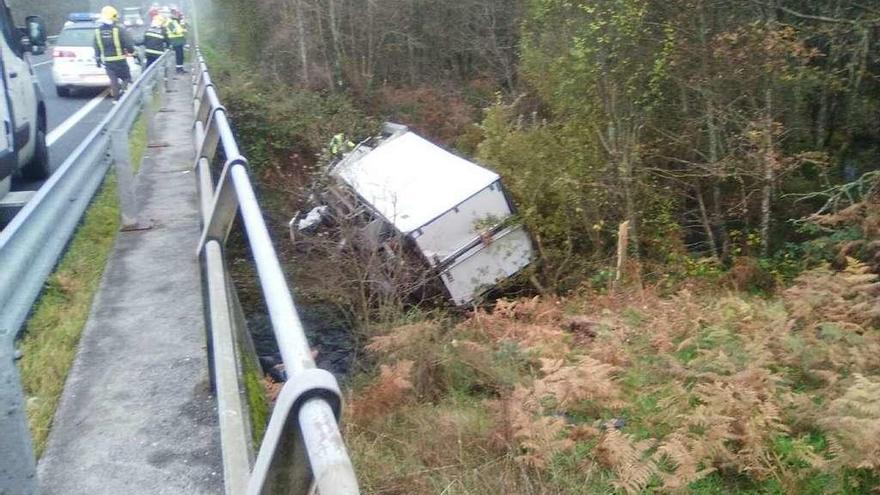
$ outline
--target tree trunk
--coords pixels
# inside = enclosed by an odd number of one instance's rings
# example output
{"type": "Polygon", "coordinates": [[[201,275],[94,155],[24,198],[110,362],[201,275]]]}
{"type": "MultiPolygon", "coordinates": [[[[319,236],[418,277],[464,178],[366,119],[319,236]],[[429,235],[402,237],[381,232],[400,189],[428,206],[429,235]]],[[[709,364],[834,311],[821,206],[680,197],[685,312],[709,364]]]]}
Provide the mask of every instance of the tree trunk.
{"type": "Polygon", "coordinates": [[[301,62],[301,80],[303,84],[307,86],[310,82],[309,71],[309,61],[305,28],[304,23],[304,10],[302,6],[302,0],[294,0],[294,12],[296,20],[296,25],[298,37],[298,43],[301,62]]]}
{"type": "Polygon", "coordinates": [[[328,43],[324,31],[324,21],[323,10],[316,8],[315,11],[315,20],[314,24],[315,28],[314,40],[318,45],[317,49],[323,58],[324,66],[325,70],[322,71],[326,80],[328,87],[332,89],[334,86],[334,81],[332,75],[332,64],[331,57],[328,53],[328,43]]]}
{"type": "Polygon", "coordinates": [[[341,65],[344,59],[341,44],[336,5],[337,0],[323,0],[327,2],[328,10],[329,25],[331,33],[331,37],[333,56],[333,61],[331,62],[330,69],[332,74],[331,78],[334,82],[334,86],[342,86],[342,69],[341,65]]]}
{"type": "Polygon", "coordinates": [[[712,209],[711,224],[713,229],[717,230],[721,238],[722,247],[719,254],[717,242],[713,245],[713,253],[725,258],[729,255],[730,243],[725,224],[725,219],[722,213],[722,197],[721,184],[723,177],[720,160],[720,135],[717,125],[715,106],[709,95],[707,102],[707,123],[709,138],[709,159],[713,170],[712,185],[712,209]]]}
{"type": "MultiPolygon", "coordinates": [[[[775,177],[775,156],[773,132],[773,83],[770,79],[765,90],[764,100],[765,111],[764,134],[763,185],[761,207],[761,254],[765,257],[769,256],[770,250],[770,233],[772,206],[772,199],[775,177]]],[[[766,20],[768,28],[773,29],[777,22],[777,0],[769,0],[766,20]]]]}
{"type": "Polygon", "coordinates": [[[616,268],[614,282],[615,287],[618,285],[622,278],[628,255],[630,224],[629,220],[619,224],[617,250],[616,268]]]}
{"type": "Polygon", "coordinates": [[[408,62],[409,80],[409,84],[414,86],[416,82],[416,73],[415,50],[412,35],[407,35],[407,46],[408,62]]]}
{"type": "Polygon", "coordinates": [[[629,152],[625,149],[621,165],[621,173],[625,199],[626,217],[630,232],[629,236],[630,242],[634,248],[633,251],[634,258],[639,259],[639,240],[637,226],[637,214],[634,195],[634,187],[633,166],[629,152]]]}
{"type": "Polygon", "coordinates": [[[764,146],[764,158],[763,162],[764,168],[762,199],[761,208],[761,244],[762,256],[769,256],[770,246],[771,205],[775,176],[775,157],[773,137],[772,96],[772,89],[765,89],[765,101],[764,146]]]}
{"type": "Polygon", "coordinates": [[[365,86],[372,89],[374,74],[374,67],[375,35],[375,7],[374,0],[368,0],[366,12],[366,50],[362,70],[362,75],[365,80],[365,86]]]}
{"type": "Polygon", "coordinates": [[[718,246],[716,240],[703,197],[702,189],[698,186],[695,191],[698,202],[700,213],[701,222],[707,237],[713,257],[718,256],[718,246]]]}
{"type": "MultiPolygon", "coordinates": [[[[730,240],[726,228],[726,222],[722,210],[722,197],[721,184],[723,177],[720,161],[721,151],[721,138],[718,126],[714,97],[711,90],[701,92],[706,103],[706,118],[709,143],[709,160],[712,172],[712,201],[711,228],[719,233],[721,240],[721,248],[719,253],[717,242],[713,242],[713,254],[724,259],[729,255],[730,247],[730,240]]],[[[705,16],[705,9],[701,8],[699,12],[700,32],[700,40],[702,47],[702,66],[705,73],[709,73],[709,62],[711,58],[711,49],[707,40],[708,25],[705,16]]],[[[700,202],[703,202],[702,194],[699,193],[700,202]]],[[[700,207],[705,209],[704,203],[700,207]]]]}
{"type": "Polygon", "coordinates": [[[635,117],[624,111],[618,106],[617,95],[613,84],[608,84],[603,96],[605,112],[608,119],[605,136],[600,131],[599,136],[617,176],[624,201],[624,213],[629,229],[629,241],[633,248],[633,257],[639,259],[638,214],[635,202],[635,176],[634,172],[635,162],[638,158],[635,154],[638,143],[639,126],[634,123],[635,117]]]}

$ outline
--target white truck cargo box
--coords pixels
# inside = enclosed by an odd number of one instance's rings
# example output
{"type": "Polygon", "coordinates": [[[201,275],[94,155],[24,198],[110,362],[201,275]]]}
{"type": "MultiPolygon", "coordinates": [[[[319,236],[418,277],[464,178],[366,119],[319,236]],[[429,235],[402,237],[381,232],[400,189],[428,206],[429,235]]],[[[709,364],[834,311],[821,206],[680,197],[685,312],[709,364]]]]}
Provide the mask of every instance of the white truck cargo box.
{"type": "Polygon", "coordinates": [[[468,303],[501,280],[515,274],[531,262],[533,255],[531,240],[523,227],[508,225],[514,212],[501,184],[499,175],[442,149],[413,133],[405,130],[380,142],[373,147],[361,145],[332,168],[331,174],[353,191],[364,204],[401,234],[411,239],[417,247],[428,266],[438,272],[452,300],[459,305],[468,303]]]}
{"type": "Polygon", "coordinates": [[[532,256],[531,242],[528,234],[520,224],[497,233],[488,245],[479,243],[456,258],[453,263],[441,272],[442,280],[455,304],[460,305],[469,303],[476,296],[507,278],[514,275],[531,262],[532,256]]]}

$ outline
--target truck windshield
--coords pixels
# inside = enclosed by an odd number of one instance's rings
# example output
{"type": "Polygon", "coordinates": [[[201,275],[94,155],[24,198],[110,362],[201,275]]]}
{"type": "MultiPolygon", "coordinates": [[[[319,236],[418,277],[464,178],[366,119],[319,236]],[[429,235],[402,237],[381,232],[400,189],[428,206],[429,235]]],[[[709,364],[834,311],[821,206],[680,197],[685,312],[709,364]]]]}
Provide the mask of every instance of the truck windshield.
{"type": "Polygon", "coordinates": [[[57,46],[68,47],[89,47],[94,45],[95,39],[95,33],[94,28],[89,27],[87,28],[69,28],[62,30],[58,38],[57,46]]]}

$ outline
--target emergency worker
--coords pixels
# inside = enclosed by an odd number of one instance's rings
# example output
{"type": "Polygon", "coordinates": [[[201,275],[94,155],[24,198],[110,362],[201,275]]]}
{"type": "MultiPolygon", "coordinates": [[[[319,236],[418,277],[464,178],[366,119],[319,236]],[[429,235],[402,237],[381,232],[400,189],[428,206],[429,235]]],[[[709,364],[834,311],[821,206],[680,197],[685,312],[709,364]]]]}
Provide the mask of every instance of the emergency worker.
{"type": "Polygon", "coordinates": [[[344,133],[339,133],[334,135],[329,144],[329,149],[330,153],[333,158],[342,158],[342,155],[352,150],[355,146],[353,142],[347,139],[344,133]]]}
{"type": "Polygon", "coordinates": [[[180,11],[176,9],[172,11],[172,17],[166,25],[167,35],[170,45],[175,50],[176,66],[176,73],[185,73],[184,66],[184,47],[186,43],[186,28],[181,21],[181,15],[180,11]]]}
{"type": "Polygon", "coordinates": [[[147,29],[144,36],[144,44],[147,62],[147,67],[151,66],[158,58],[162,56],[169,46],[169,42],[167,30],[165,26],[166,21],[160,14],[153,17],[150,28],[147,29]]]}
{"type": "Polygon", "coordinates": [[[106,6],[101,10],[100,26],[95,29],[95,39],[94,43],[95,57],[98,67],[104,67],[111,84],[110,89],[114,101],[118,101],[121,95],[132,81],[131,75],[126,55],[134,53],[134,46],[126,31],[119,26],[118,22],[119,18],[117,10],[111,6],[106,6]]]}

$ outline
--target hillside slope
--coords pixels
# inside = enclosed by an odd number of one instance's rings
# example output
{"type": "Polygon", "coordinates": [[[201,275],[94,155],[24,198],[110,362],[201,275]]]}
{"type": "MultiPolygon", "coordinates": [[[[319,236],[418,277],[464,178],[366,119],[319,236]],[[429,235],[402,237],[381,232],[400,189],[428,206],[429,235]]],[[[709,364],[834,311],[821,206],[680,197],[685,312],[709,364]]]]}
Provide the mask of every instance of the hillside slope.
{"type": "Polygon", "coordinates": [[[380,363],[379,374],[359,386],[350,401],[347,434],[366,493],[562,493],[569,494],[628,493],[872,493],[880,482],[880,334],[880,282],[867,266],[852,259],[840,273],[824,266],[802,274],[791,287],[767,299],[692,284],[665,298],[646,290],[616,296],[591,294],[568,298],[538,298],[498,302],[492,311],[478,310],[462,322],[431,321],[397,327],[373,339],[367,348],[380,363]]]}

